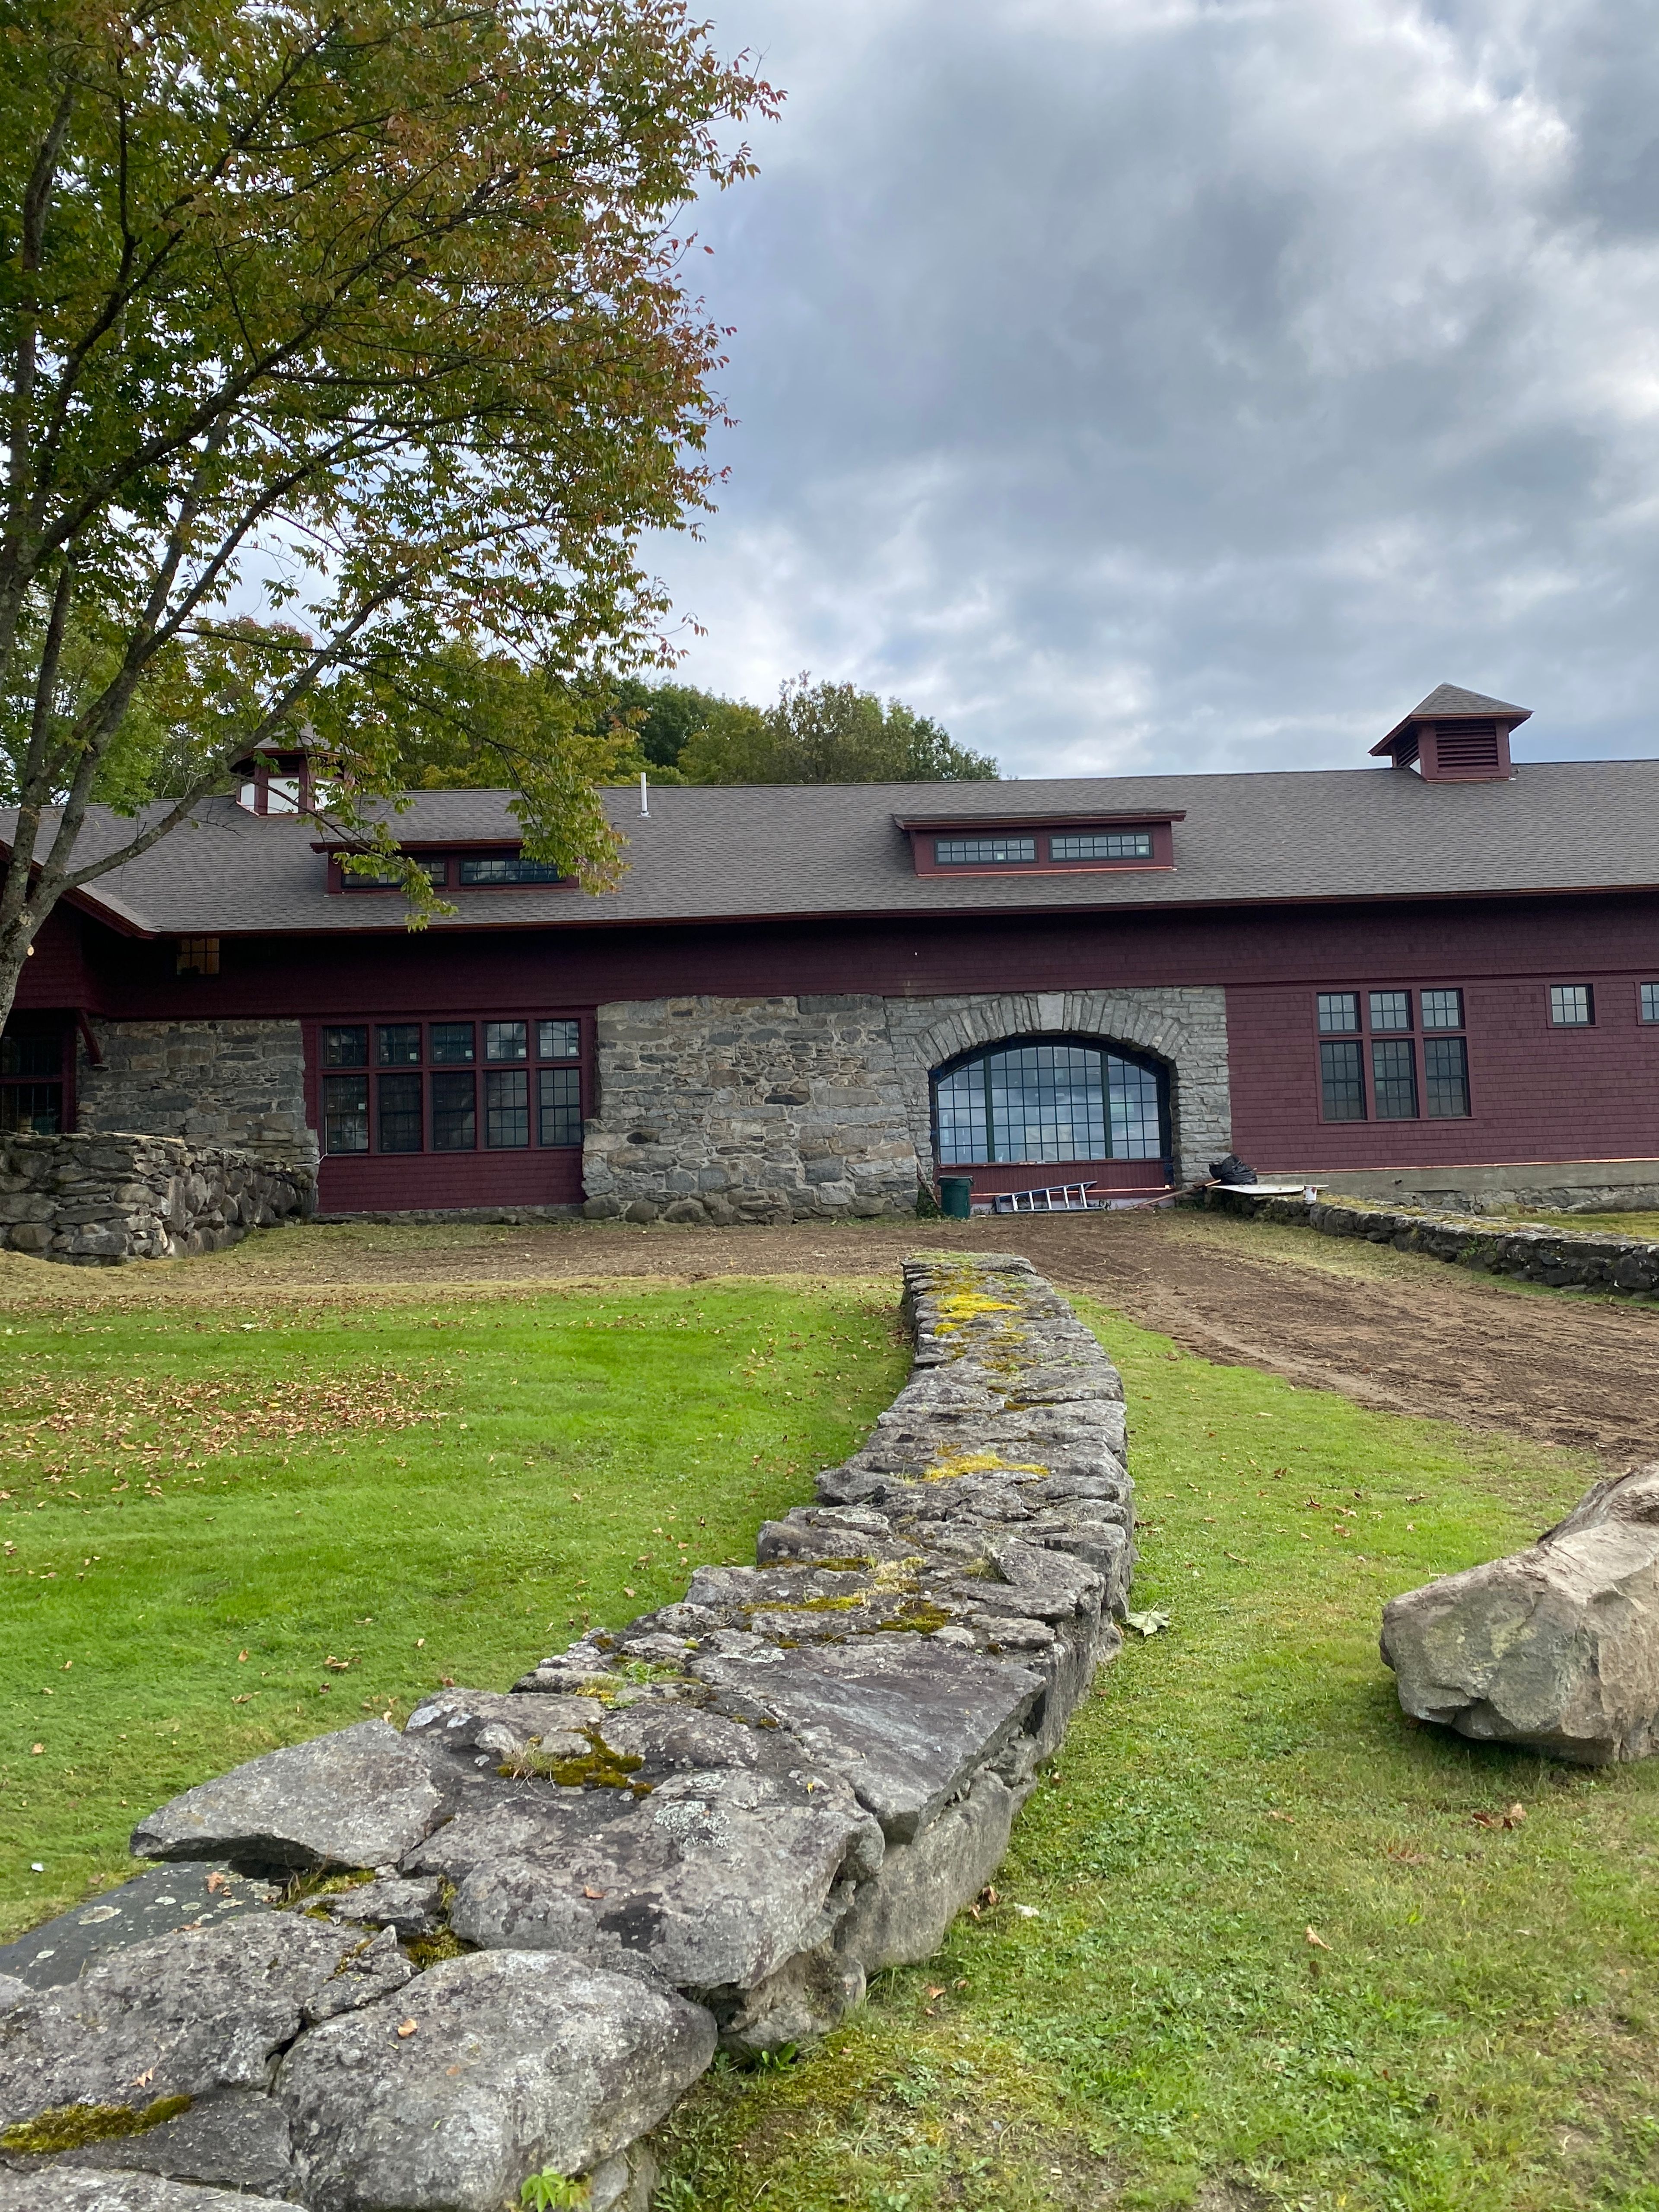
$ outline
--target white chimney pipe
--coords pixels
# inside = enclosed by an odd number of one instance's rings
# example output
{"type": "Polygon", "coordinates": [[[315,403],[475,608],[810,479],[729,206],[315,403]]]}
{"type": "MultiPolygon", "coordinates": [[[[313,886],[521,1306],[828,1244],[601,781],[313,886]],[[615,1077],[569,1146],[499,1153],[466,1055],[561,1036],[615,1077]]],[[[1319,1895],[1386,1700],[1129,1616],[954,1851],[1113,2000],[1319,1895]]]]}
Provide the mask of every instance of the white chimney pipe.
{"type": "Polygon", "coordinates": [[[648,802],[647,778],[646,772],[641,771],[640,776],[640,811],[641,817],[648,817],[649,811],[648,802]]]}

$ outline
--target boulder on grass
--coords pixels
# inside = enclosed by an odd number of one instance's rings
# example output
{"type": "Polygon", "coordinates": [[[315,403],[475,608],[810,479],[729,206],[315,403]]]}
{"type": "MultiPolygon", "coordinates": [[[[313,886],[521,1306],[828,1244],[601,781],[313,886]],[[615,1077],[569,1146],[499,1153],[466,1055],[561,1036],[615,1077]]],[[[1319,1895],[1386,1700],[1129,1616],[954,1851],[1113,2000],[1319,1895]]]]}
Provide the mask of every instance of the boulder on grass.
{"type": "Polygon", "coordinates": [[[1521,1744],[1576,1763],[1599,1765],[1646,1757],[1659,1747],[1659,1462],[1595,1486],[1569,1516],[1524,1552],[1449,1577],[1392,1600],[1384,1609],[1381,1654],[1395,1673],[1401,1705],[1413,1717],[1447,1725],[1474,1739],[1521,1744]]]}

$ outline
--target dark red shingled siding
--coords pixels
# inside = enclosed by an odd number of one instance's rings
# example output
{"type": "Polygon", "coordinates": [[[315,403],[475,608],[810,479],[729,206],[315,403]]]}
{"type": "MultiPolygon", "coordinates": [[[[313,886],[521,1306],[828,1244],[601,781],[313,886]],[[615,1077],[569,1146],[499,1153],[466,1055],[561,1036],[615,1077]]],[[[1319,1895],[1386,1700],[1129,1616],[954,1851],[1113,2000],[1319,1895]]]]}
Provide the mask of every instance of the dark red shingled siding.
{"type": "MultiPolygon", "coordinates": [[[[173,941],[131,939],[65,915],[47,926],[23,1004],[86,1006],[131,1018],[267,1017],[339,1020],[466,1013],[481,1019],[540,1007],[574,1013],[611,1000],[685,994],[931,994],[1217,983],[1228,989],[1235,1146],[1267,1165],[1319,1168],[1659,1156],[1659,1030],[1638,1026],[1636,985],[1659,979],[1659,896],[1633,894],[1052,917],[927,917],[750,925],[223,939],[219,977],[176,977],[173,941]],[[1320,1122],[1313,998],[1318,988],[1456,986],[1466,991],[1474,1112],[1471,1121],[1327,1125],[1320,1122]],[[1599,1024],[1590,1031],[1552,1031],[1547,1020],[1549,981],[1595,983],[1599,1024]]],[[[574,1172],[574,1152],[340,1163],[330,1177],[364,1207],[396,1205],[413,1165],[432,1204],[552,1203],[549,1179],[574,1172]]]]}

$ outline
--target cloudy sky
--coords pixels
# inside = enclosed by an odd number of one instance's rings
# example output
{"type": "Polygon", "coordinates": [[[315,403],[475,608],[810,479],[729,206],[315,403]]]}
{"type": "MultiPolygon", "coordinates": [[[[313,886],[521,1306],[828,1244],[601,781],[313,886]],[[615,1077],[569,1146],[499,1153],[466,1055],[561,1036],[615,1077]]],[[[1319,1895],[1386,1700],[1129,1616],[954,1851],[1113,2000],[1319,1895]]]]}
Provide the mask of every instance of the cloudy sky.
{"type": "Polygon", "coordinates": [[[709,306],[737,331],[724,386],[741,426],[719,443],[732,477],[701,545],[672,539],[653,550],[680,608],[708,626],[684,666],[687,679],[760,700],[802,668],[902,696],[1017,775],[1349,763],[1435,683],[1448,679],[1532,706],[1516,755],[1538,758],[1659,752],[1659,21],[1646,0],[712,0],[723,47],[754,46],[788,95],[782,121],[754,134],[763,174],[703,211],[709,306]]]}

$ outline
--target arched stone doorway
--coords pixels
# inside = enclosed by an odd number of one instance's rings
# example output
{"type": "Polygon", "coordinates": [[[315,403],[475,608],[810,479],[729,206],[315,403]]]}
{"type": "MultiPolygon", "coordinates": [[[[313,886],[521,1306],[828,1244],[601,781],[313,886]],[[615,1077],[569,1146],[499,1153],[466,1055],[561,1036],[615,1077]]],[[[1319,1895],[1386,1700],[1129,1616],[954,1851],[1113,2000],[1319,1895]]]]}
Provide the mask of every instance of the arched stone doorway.
{"type": "Polygon", "coordinates": [[[957,1055],[931,1072],[933,1152],[939,1170],[969,1170],[977,1196],[1078,1181],[1126,1190],[1161,1187],[1173,1179],[1170,1070],[1157,1054],[1098,1037],[1028,1035],[1008,1037],[957,1055]]]}

